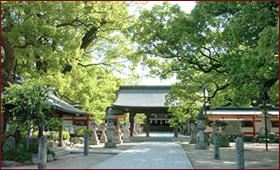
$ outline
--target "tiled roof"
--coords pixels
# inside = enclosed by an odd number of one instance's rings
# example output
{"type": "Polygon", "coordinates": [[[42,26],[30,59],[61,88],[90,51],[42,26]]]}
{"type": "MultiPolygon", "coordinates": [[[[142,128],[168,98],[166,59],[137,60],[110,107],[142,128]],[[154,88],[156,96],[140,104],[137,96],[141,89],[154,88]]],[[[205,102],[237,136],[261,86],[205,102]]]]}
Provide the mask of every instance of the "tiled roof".
{"type": "Polygon", "coordinates": [[[120,86],[117,97],[116,101],[113,104],[113,106],[129,107],[142,108],[144,107],[149,108],[162,108],[167,106],[164,106],[165,100],[165,96],[167,95],[171,88],[171,86],[120,86]]]}

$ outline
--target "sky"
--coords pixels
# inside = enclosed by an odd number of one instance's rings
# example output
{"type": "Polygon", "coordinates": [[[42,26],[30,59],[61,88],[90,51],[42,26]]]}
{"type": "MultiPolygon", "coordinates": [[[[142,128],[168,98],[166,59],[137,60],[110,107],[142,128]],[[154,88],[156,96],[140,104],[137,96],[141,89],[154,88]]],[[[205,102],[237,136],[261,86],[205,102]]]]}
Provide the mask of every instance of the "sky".
{"type": "MultiPolygon", "coordinates": [[[[138,66],[136,70],[136,73],[140,75],[141,79],[141,85],[170,85],[173,83],[177,82],[176,78],[174,75],[172,78],[164,80],[160,80],[157,76],[157,78],[150,78],[145,75],[147,75],[149,74],[148,67],[138,66]]],[[[181,10],[183,10],[188,13],[190,13],[192,9],[193,9],[195,5],[195,1],[168,1],[171,3],[174,5],[174,4],[178,4],[181,8],[181,10]]],[[[152,6],[155,4],[163,5],[161,4],[165,1],[150,1],[142,8],[152,9],[152,6]]],[[[134,11],[134,9],[131,9],[131,11],[134,11]]]]}

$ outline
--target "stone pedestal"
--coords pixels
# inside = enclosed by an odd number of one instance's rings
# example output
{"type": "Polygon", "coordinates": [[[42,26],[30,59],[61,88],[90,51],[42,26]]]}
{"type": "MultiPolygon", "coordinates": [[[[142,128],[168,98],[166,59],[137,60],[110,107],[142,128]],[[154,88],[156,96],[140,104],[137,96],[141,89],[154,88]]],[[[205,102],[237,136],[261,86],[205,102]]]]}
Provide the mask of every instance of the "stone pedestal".
{"type": "Polygon", "coordinates": [[[222,128],[222,132],[221,136],[219,140],[219,146],[222,147],[230,147],[230,144],[227,137],[226,136],[226,131],[225,133],[224,128],[222,128]]]}
{"type": "Polygon", "coordinates": [[[101,142],[99,140],[96,132],[98,128],[97,127],[99,124],[95,121],[94,120],[91,124],[91,126],[93,126],[92,134],[91,139],[89,142],[90,145],[97,145],[101,142]]]}
{"type": "Polygon", "coordinates": [[[113,142],[113,131],[115,128],[115,126],[107,126],[107,138],[108,136],[107,140],[108,139],[106,143],[105,144],[104,148],[116,148],[116,143],[113,142]]]}
{"type": "Polygon", "coordinates": [[[123,142],[126,143],[130,143],[131,142],[129,136],[130,138],[130,132],[129,127],[130,129],[130,123],[128,123],[124,125],[123,124],[121,128],[123,133],[123,142]]]}

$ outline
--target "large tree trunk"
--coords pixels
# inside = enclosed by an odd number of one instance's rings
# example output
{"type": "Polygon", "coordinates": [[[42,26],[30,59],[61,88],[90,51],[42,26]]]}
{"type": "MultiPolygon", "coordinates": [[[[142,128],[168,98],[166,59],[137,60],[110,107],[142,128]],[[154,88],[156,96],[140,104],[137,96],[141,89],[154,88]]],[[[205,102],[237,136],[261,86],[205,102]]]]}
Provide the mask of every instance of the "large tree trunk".
{"type": "Polygon", "coordinates": [[[5,87],[9,87],[9,82],[13,81],[12,80],[12,74],[15,66],[16,60],[15,56],[14,55],[14,50],[12,44],[10,44],[7,37],[5,36],[1,36],[1,46],[3,47],[5,55],[4,61],[5,62],[1,63],[1,94],[5,89],[5,87]]]}

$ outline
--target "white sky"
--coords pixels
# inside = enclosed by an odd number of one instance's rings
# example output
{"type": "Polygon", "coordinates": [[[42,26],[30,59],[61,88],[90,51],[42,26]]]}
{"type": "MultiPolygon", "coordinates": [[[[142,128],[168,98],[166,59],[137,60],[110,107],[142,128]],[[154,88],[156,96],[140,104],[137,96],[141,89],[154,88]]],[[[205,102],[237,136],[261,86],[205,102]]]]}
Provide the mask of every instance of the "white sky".
{"type": "MultiPolygon", "coordinates": [[[[141,79],[141,85],[170,85],[173,83],[177,82],[176,78],[174,75],[171,79],[161,80],[157,77],[158,78],[150,78],[144,75],[148,75],[149,71],[147,67],[139,66],[138,67],[136,70],[136,73],[140,75],[141,79]]],[[[168,1],[171,3],[174,5],[175,4],[177,4],[182,8],[180,9],[186,11],[184,12],[190,13],[192,9],[193,9],[195,5],[195,1],[168,1]]],[[[163,5],[161,4],[165,1],[150,1],[142,8],[152,9],[152,6],[155,4],[163,5]]],[[[135,9],[132,9],[132,14],[134,10],[135,9]]]]}

